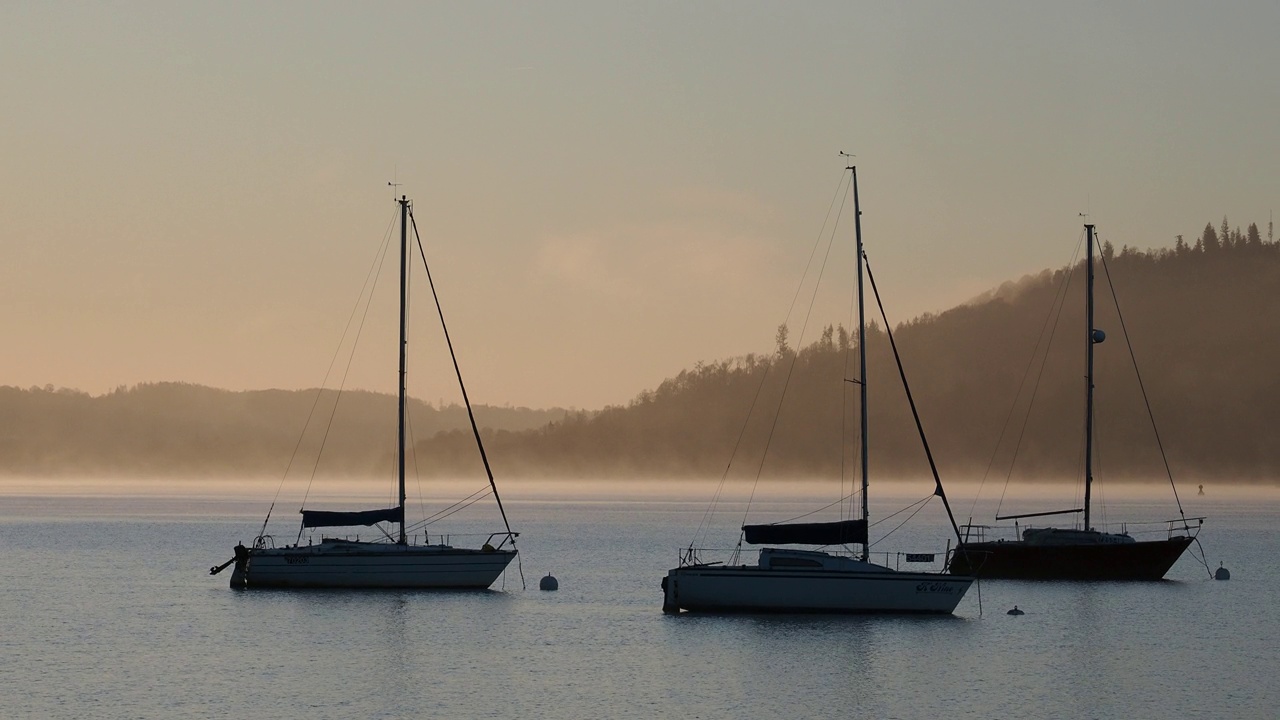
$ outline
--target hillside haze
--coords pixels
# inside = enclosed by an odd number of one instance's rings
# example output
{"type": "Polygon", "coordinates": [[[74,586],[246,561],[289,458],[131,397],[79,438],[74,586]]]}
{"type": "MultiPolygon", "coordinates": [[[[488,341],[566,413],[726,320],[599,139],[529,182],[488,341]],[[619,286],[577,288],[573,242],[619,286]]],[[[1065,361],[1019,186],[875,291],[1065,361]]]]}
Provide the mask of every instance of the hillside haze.
{"type": "MultiPolygon", "coordinates": [[[[1230,230],[1225,221],[1220,231],[1210,224],[1196,241],[1153,253],[1107,246],[1096,266],[1096,326],[1108,334],[1096,350],[1098,476],[1144,479],[1165,477],[1147,411],[1148,400],[1175,477],[1271,481],[1280,469],[1280,451],[1268,435],[1280,422],[1280,302],[1280,245],[1256,230],[1230,230]],[[1131,362],[1117,302],[1146,388],[1145,400],[1131,362]]],[[[698,364],[622,405],[591,412],[478,406],[476,414],[495,473],[505,476],[589,478],[722,476],[811,477],[851,472],[858,429],[854,402],[857,338],[838,325],[799,350],[785,346],[786,333],[772,351],[698,364]]],[[[395,398],[366,392],[335,392],[273,390],[234,392],[178,383],[157,383],[94,396],[73,390],[0,388],[0,472],[12,475],[279,475],[298,449],[297,463],[331,474],[381,474],[393,467],[395,398]]],[[[897,325],[893,331],[935,458],[945,478],[1077,478],[1082,472],[1084,392],[1084,276],[1081,262],[1007,283],[964,305],[897,325]]],[[[872,323],[867,336],[870,462],[876,477],[920,476],[929,472],[881,323],[872,323]]],[[[418,473],[453,476],[483,473],[463,407],[434,407],[414,400],[408,409],[418,473]]]]}
{"type": "MultiPolygon", "coordinates": [[[[1248,233],[1226,228],[1220,233],[1211,224],[1197,241],[1154,252],[1107,246],[1096,261],[1095,324],[1108,338],[1095,349],[1097,474],[1137,480],[1166,477],[1138,373],[1174,477],[1271,481],[1280,467],[1280,452],[1267,435],[1280,421],[1280,386],[1275,377],[1280,354],[1280,247],[1250,226],[1248,233]],[[1117,306],[1122,313],[1137,364],[1136,373],[1117,306]]],[[[574,415],[537,431],[491,433],[491,453],[497,467],[518,473],[558,475],[720,476],[734,458],[729,475],[826,476],[854,466],[853,441],[857,433],[852,384],[842,380],[856,377],[856,339],[837,326],[809,346],[701,364],[636,397],[629,405],[574,415]]],[[[1073,266],[1026,277],[949,311],[920,317],[896,327],[895,337],[938,466],[947,477],[1073,478],[1082,476],[1085,355],[1083,260],[1073,266]]],[[[929,473],[882,325],[871,324],[868,334],[870,464],[880,478],[929,473]]],[[[448,432],[419,447],[420,452],[461,459],[466,435],[448,432]]]]}
{"type": "MultiPolygon", "coordinates": [[[[294,459],[294,469],[309,472],[313,467],[322,474],[377,475],[392,471],[396,439],[396,397],[364,391],[300,390],[229,391],[182,383],[155,383],[123,388],[97,397],[68,389],[0,387],[0,472],[12,475],[141,475],[146,476],[281,475],[294,459]]],[[[467,425],[466,409],[457,405],[438,407],[410,399],[407,410],[412,439],[467,425]]],[[[475,410],[478,421],[490,428],[519,431],[541,426],[565,411],[479,406],[475,410]]]]}

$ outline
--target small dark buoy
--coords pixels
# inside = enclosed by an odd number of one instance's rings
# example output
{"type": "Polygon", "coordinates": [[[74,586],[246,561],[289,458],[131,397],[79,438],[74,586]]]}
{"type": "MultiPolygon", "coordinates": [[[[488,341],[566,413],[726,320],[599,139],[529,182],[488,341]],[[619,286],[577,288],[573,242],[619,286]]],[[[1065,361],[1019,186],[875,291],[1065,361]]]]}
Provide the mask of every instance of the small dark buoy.
{"type": "Polygon", "coordinates": [[[554,591],[558,589],[558,581],[549,573],[544,577],[540,579],[540,590],[547,591],[554,591]]]}
{"type": "Polygon", "coordinates": [[[1201,484],[1197,487],[1199,488],[1198,495],[1202,496],[1206,493],[1204,493],[1203,484],[1201,484]]]}
{"type": "Polygon", "coordinates": [[[1021,610],[1015,605],[1012,609],[1007,612],[1008,615],[1023,615],[1026,613],[1021,610]]]}
{"type": "Polygon", "coordinates": [[[1222,566],[1222,564],[1220,561],[1220,567],[1215,571],[1214,576],[1214,580],[1230,580],[1230,572],[1222,566]]]}

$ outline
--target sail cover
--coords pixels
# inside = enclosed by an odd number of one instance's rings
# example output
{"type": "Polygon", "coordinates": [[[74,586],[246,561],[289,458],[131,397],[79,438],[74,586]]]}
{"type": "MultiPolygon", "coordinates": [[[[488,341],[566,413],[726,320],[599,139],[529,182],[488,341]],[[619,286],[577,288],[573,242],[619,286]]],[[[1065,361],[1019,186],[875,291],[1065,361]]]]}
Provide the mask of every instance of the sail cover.
{"type": "Polygon", "coordinates": [[[380,522],[403,522],[403,508],[398,507],[376,510],[344,512],[326,511],[302,510],[304,527],[329,527],[370,526],[380,522]]]}
{"type": "Polygon", "coordinates": [[[865,544],[868,540],[867,524],[865,520],[847,520],[843,521],[820,523],[801,523],[743,526],[746,542],[753,544],[796,544],[827,545],[857,543],[865,544]]]}

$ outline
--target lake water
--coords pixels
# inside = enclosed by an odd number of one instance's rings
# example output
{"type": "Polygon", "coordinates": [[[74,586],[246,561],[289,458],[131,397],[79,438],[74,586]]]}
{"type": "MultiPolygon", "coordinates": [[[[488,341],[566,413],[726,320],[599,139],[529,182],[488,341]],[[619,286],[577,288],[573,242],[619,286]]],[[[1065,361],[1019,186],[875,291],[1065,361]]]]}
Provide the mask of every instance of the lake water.
{"type": "MultiPolygon", "coordinates": [[[[491,591],[465,593],[232,591],[228,572],[211,578],[207,569],[228,559],[234,543],[253,539],[269,498],[247,497],[236,489],[182,493],[91,483],[49,492],[30,484],[0,493],[0,718],[777,718],[838,718],[1275,718],[1280,711],[1280,607],[1277,602],[1280,492],[1219,490],[1185,500],[1188,514],[1210,517],[1199,538],[1213,568],[1224,561],[1234,577],[1214,582],[1197,558],[1184,554],[1165,582],[1112,584],[985,581],[971,590],[953,617],[665,616],[659,582],[704,515],[707,493],[687,492],[620,495],[570,486],[537,489],[519,485],[503,494],[518,531],[526,590],[515,564],[491,591]],[[537,579],[550,571],[560,580],[559,592],[540,592],[537,579]],[[1016,603],[1027,615],[1006,615],[1016,603]]],[[[1109,499],[1109,515],[1149,514],[1152,501],[1140,493],[1109,499]]],[[[943,549],[946,528],[903,536],[906,551],[943,549]]],[[[784,516],[790,508],[776,493],[759,501],[784,516]]]]}

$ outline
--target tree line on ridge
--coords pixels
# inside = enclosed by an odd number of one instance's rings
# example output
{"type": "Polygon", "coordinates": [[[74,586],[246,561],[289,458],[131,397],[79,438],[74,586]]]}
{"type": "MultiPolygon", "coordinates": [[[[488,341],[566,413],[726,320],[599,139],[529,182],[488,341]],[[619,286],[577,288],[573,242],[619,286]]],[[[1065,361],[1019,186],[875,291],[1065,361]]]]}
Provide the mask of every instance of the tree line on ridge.
{"type": "MultiPolygon", "coordinates": [[[[1280,470],[1280,444],[1272,443],[1269,430],[1280,426],[1280,302],[1280,243],[1262,238],[1256,225],[1232,230],[1224,219],[1220,230],[1209,224],[1193,244],[1179,237],[1173,248],[1145,251],[1105,243],[1096,264],[1095,323],[1109,338],[1096,347],[1096,473],[1129,479],[1164,478],[1161,443],[1175,477],[1271,482],[1280,470]],[[1117,300],[1136,362],[1136,373],[1117,311],[1117,300]]],[[[823,477],[849,471],[856,463],[857,416],[853,399],[857,340],[838,325],[804,348],[787,348],[788,329],[780,327],[776,351],[698,364],[621,406],[575,413],[535,430],[486,432],[490,456],[497,471],[546,476],[736,477],[823,477]]],[[[948,311],[920,316],[893,329],[937,466],[947,477],[1063,479],[1081,476],[1084,435],[1084,280],[1081,263],[1025,277],[948,311]],[[1037,341],[1051,324],[1057,331],[1036,351],[1037,341]]],[[[878,477],[924,476],[929,472],[883,328],[872,322],[867,332],[869,461],[878,477]]],[[[446,459],[449,473],[473,470],[468,433],[447,430],[419,445],[419,452],[446,459]]]]}
{"type": "MultiPolygon", "coordinates": [[[[1225,219],[1189,243],[1179,236],[1172,248],[1148,251],[1105,245],[1097,266],[1096,325],[1109,336],[1096,353],[1097,473],[1136,479],[1163,478],[1164,468],[1147,414],[1148,400],[1171,468],[1177,478],[1273,482],[1280,468],[1280,447],[1269,435],[1280,423],[1280,302],[1280,244],[1254,226],[1232,229],[1225,219]],[[1116,300],[1141,374],[1134,374],[1116,300]]],[[[590,411],[479,407],[476,412],[493,469],[500,476],[587,478],[753,477],[806,478],[851,472],[856,463],[856,335],[834,325],[811,344],[792,349],[787,328],[780,328],[773,351],[700,363],[621,405],[590,411]]],[[[151,383],[96,396],[68,389],[0,387],[0,473],[11,475],[94,474],[181,476],[279,475],[296,450],[304,463],[314,462],[323,437],[322,473],[382,474],[391,466],[394,449],[394,396],[347,391],[329,432],[299,432],[313,402],[322,416],[338,396],[328,391],[228,391],[181,383],[151,383]]],[[[893,330],[931,448],[944,478],[1021,477],[1053,479],[1079,476],[1083,440],[1083,277],[1079,263],[1012,281],[956,308],[911,319],[893,330]]],[[[882,324],[872,323],[867,332],[870,463],[877,477],[923,476],[929,473],[882,324]]],[[[447,476],[483,473],[463,408],[409,403],[420,473],[447,476]]]]}

